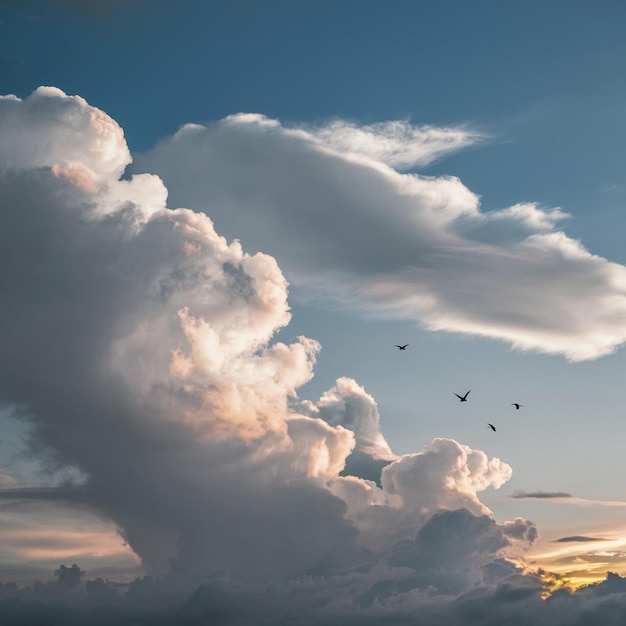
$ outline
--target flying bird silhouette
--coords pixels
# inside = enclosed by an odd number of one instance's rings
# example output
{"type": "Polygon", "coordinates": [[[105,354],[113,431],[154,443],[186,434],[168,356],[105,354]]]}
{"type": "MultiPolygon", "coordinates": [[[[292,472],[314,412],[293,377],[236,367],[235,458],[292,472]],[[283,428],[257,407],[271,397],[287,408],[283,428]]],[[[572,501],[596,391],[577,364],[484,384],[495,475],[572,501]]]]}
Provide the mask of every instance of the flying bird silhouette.
{"type": "Polygon", "coordinates": [[[467,397],[471,390],[468,390],[464,396],[460,396],[460,395],[453,392],[456,397],[462,402],[466,402],[467,401],[467,397]]]}
{"type": "Polygon", "coordinates": [[[524,405],[522,405],[518,403],[511,403],[512,406],[515,406],[516,410],[518,410],[524,405]]]}
{"type": "Polygon", "coordinates": [[[493,424],[488,423],[487,428],[491,428],[490,429],[495,432],[496,430],[495,426],[491,425],[493,424]]]}
{"type": "Polygon", "coordinates": [[[406,350],[406,349],[409,344],[399,345],[396,344],[395,347],[396,347],[400,350],[406,350]]]}

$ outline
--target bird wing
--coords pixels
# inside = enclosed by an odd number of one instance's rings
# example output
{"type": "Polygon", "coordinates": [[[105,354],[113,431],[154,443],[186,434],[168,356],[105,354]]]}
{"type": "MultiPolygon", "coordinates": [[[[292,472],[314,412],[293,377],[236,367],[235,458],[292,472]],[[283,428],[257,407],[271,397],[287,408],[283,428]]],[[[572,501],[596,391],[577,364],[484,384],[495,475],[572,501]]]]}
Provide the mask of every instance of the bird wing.
{"type": "Polygon", "coordinates": [[[456,397],[460,399],[463,399],[463,397],[458,394],[453,392],[456,397]]]}
{"type": "Polygon", "coordinates": [[[467,398],[467,397],[471,390],[468,390],[465,395],[465,396],[462,397],[466,398],[467,398]]]}

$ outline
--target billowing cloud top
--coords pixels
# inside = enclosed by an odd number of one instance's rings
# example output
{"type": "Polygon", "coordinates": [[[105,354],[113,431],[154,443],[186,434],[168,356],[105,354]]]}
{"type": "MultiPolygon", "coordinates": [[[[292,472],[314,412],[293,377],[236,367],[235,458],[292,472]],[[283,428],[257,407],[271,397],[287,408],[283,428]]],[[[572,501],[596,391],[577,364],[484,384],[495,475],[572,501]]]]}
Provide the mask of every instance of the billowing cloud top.
{"type": "Polygon", "coordinates": [[[308,292],[371,312],[421,321],[429,329],[459,332],[501,339],[519,349],[564,355],[571,360],[593,359],[614,351],[626,338],[626,268],[592,254],[556,227],[568,215],[559,208],[545,208],[528,201],[495,211],[481,212],[478,196],[453,177],[428,177],[394,170],[427,163],[442,154],[479,141],[480,135],[467,129],[433,129],[396,121],[361,127],[340,121],[313,128],[291,128],[257,114],[238,114],[207,126],[189,124],[154,148],[136,157],[132,171],[157,173],[165,182],[173,202],[209,212],[222,232],[241,239],[246,247],[272,253],[294,282],[308,292]]]}
{"type": "Polygon", "coordinates": [[[130,153],[125,143],[123,131],[113,119],[78,96],[68,96],[56,87],[40,87],[23,101],[13,96],[0,96],[0,170],[51,166],[67,167],[76,166],[88,168],[97,174],[119,177],[131,160],[130,153]]]}

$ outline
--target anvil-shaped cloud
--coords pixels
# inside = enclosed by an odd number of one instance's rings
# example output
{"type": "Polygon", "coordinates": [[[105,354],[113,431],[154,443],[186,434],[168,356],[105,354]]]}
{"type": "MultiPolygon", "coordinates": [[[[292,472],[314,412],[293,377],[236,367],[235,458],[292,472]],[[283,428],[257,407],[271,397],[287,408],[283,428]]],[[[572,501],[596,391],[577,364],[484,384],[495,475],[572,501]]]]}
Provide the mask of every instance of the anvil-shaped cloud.
{"type": "Polygon", "coordinates": [[[209,211],[221,233],[240,238],[246,248],[271,253],[286,271],[290,281],[311,296],[330,298],[373,314],[417,320],[430,329],[466,333],[504,340],[518,349],[565,355],[569,360],[593,359],[613,351],[626,340],[626,268],[592,254],[556,226],[567,215],[558,208],[546,209],[528,201],[495,211],[481,212],[478,196],[453,177],[430,177],[394,170],[422,165],[448,152],[477,142],[481,135],[465,127],[437,129],[396,122],[360,127],[339,120],[320,127],[292,128],[257,114],[238,114],[209,125],[187,125],[146,153],[137,156],[131,171],[156,173],[165,181],[173,203],[209,211]]]}

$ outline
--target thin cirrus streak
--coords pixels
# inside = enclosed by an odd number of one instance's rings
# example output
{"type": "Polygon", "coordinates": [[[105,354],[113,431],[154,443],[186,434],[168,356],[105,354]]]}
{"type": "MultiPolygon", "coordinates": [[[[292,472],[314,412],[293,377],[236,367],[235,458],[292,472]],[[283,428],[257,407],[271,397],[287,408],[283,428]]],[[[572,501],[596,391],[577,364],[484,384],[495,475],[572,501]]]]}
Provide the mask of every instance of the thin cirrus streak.
{"type": "Polygon", "coordinates": [[[606,538],[597,538],[578,535],[573,536],[563,537],[551,541],[554,543],[579,543],[601,541],[606,541],[606,538]]]}
{"type": "Polygon", "coordinates": [[[559,503],[586,506],[622,507],[626,505],[626,501],[612,500],[600,500],[581,498],[565,492],[545,492],[541,491],[531,492],[520,491],[512,492],[508,497],[514,499],[534,499],[552,501],[559,503]]]}

